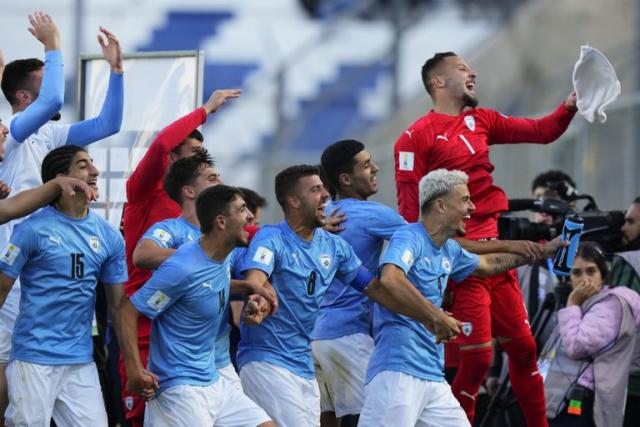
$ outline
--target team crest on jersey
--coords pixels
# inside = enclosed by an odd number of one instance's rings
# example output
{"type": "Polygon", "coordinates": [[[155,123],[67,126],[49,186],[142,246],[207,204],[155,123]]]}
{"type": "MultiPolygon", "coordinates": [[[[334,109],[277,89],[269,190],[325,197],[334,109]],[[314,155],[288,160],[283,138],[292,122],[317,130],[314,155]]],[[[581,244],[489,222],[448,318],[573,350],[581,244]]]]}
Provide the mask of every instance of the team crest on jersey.
{"type": "Polygon", "coordinates": [[[450,273],[451,269],[451,263],[449,259],[445,257],[443,257],[442,262],[441,264],[443,269],[448,273],[450,273]]]}
{"type": "Polygon", "coordinates": [[[13,244],[9,244],[9,245],[4,255],[0,259],[5,263],[9,265],[13,265],[17,257],[21,251],[21,248],[18,247],[13,244]]]}
{"type": "Polygon", "coordinates": [[[463,321],[461,330],[464,335],[469,337],[473,330],[473,324],[470,322],[464,322],[463,321]]]}
{"type": "Polygon", "coordinates": [[[331,259],[330,255],[324,254],[320,256],[321,265],[326,269],[328,269],[329,268],[331,263],[331,259]]]}
{"type": "Polygon", "coordinates": [[[98,237],[96,236],[90,236],[89,239],[89,245],[91,249],[95,252],[99,252],[98,251],[100,247],[100,242],[98,237]]]}
{"type": "Polygon", "coordinates": [[[413,171],[414,169],[414,153],[412,152],[408,152],[400,151],[399,154],[399,170],[404,171],[413,171]]]}
{"type": "Polygon", "coordinates": [[[125,399],[125,407],[130,411],[133,407],[133,402],[134,404],[133,397],[131,396],[127,396],[125,399]]]}
{"type": "Polygon", "coordinates": [[[470,131],[474,132],[475,130],[475,118],[472,116],[465,116],[464,120],[466,125],[470,131]]]}

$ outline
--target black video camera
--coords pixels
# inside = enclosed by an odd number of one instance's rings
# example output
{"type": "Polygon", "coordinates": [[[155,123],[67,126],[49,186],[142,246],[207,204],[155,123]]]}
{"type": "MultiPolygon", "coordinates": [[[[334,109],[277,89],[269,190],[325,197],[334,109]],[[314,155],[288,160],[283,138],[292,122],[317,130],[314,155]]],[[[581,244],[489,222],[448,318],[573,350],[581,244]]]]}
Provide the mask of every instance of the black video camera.
{"type": "MultiPolygon", "coordinates": [[[[509,212],[524,211],[528,210],[545,213],[552,215],[557,220],[551,225],[530,222],[527,218],[505,215],[501,216],[498,223],[499,235],[501,239],[510,240],[529,240],[533,241],[550,240],[561,234],[565,216],[571,215],[574,211],[568,203],[562,200],[540,199],[511,199],[509,203],[509,212]]],[[[593,198],[588,195],[580,195],[575,197],[576,200],[583,199],[589,202],[579,214],[584,220],[584,228],[581,239],[585,241],[593,241],[597,243],[607,252],[614,252],[620,247],[622,234],[620,230],[625,220],[623,211],[603,211],[599,210],[593,198]]]]}

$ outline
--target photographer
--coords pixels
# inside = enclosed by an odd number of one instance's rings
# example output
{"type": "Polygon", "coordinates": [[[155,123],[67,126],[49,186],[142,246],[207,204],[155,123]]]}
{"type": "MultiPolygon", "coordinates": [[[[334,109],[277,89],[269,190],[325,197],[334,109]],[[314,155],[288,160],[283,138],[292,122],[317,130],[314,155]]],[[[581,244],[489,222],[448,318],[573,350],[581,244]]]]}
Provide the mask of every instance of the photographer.
{"type": "Polygon", "coordinates": [[[570,276],[573,290],[569,295],[566,307],[558,311],[558,324],[542,352],[539,364],[541,373],[545,378],[545,396],[550,426],[623,426],[624,399],[637,328],[640,324],[640,296],[635,292],[624,287],[611,288],[604,285],[608,271],[605,256],[596,243],[584,242],[579,246],[570,276]]]}

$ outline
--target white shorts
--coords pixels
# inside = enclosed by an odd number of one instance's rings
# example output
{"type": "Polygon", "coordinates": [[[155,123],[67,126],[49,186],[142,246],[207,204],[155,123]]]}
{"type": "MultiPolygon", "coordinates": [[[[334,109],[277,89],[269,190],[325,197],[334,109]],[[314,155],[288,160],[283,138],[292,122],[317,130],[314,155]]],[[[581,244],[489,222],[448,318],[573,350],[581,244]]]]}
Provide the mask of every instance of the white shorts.
{"type": "Polygon", "coordinates": [[[321,412],[334,412],[338,418],[347,415],[356,415],[360,413],[364,402],[364,385],[367,366],[374,347],[374,341],[368,334],[357,333],[330,340],[322,340],[312,341],[312,347],[318,383],[321,395],[321,412]]]}
{"type": "Polygon", "coordinates": [[[358,426],[367,427],[402,427],[406,426],[451,427],[470,426],[465,413],[452,393],[450,386],[445,382],[436,382],[423,380],[401,372],[389,371],[383,371],[376,375],[365,387],[365,403],[360,416],[358,426]]]}
{"type": "Polygon", "coordinates": [[[218,370],[219,375],[224,378],[233,386],[239,390],[242,390],[242,386],[240,378],[235,369],[232,363],[230,363],[223,368],[219,369],[218,370]]]}
{"type": "Polygon", "coordinates": [[[7,367],[9,403],[5,416],[7,426],[24,426],[49,427],[51,418],[60,426],[101,426],[106,427],[108,422],[96,366],[92,363],[76,365],[42,365],[14,360],[7,367]]]}
{"type": "Polygon", "coordinates": [[[274,422],[280,427],[315,427],[320,426],[320,395],[316,379],[307,379],[294,374],[286,369],[267,362],[255,361],[243,366],[240,372],[240,376],[244,392],[270,415],[274,422]]]}
{"type": "Polygon", "coordinates": [[[0,310],[0,363],[8,363],[11,350],[11,340],[16,319],[19,311],[20,297],[20,286],[19,279],[18,277],[5,300],[5,302],[0,310]]]}
{"type": "Polygon", "coordinates": [[[180,385],[169,388],[161,393],[158,397],[147,402],[144,421],[144,427],[171,427],[175,426],[196,427],[219,427],[236,427],[257,426],[270,420],[269,416],[241,391],[231,384],[224,377],[220,377],[212,384],[204,387],[187,385],[180,385]]]}

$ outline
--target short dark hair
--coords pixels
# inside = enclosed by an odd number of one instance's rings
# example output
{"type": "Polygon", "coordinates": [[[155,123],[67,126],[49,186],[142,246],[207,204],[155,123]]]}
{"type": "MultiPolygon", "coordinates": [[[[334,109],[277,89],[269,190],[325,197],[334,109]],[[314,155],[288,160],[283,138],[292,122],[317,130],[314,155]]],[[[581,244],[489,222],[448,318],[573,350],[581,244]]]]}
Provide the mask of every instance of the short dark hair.
{"type": "Polygon", "coordinates": [[[202,169],[208,167],[214,167],[214,161],[205,148],[201,150],[196,150],[193,156],[181,158],[175,161],[170,167],[164,179],[164,188],[170,198],[177,202],[178,204],[182,204],[182,188],[187,185],[191,185],[194,183],[202,169]]]}
{"type": "Polygon", "coordinates": [[[640,196],[639,196],[635,198],[633,202],[635,204],[640,204],[640,196]]]}
{"type": "Polygon", "coordinates": [[[252,190],[247,188],[239,187],[243,195],[243,198],[246,203],[247,207],[251,213],[255,215],[256,211],[260,208],[265,207],[267,203],[266,199],[256,192],[252,190]]]}
{"type": "Polygon", "coordinates": [[[594,262],[599,270],[604,282],[608,276],[609,270],[605,254],[600,246],[594,242],[586,241],[580,243],[575,257],[580,257],[587,261],[594,262]]]}
{"type": "Polygon", "coordinates": [[[13,106],[17,104],[16,92],[20,90],[31,90],[30,86],[30,73],[41,69],[45,66],[44,62],[36,58],[31,58],[27,59],[21,59],[13,61],[6,65],[2,77],[1,88],[7,101],[13,106]]]}
{"type": "Polygon", "coordinates": [[[75,145],[64,145],[53,150],[48,153],[43,160],[41,168],[41,176],[43,182],[47,182],[55,178],[59,174],[67,175],[72,164],[72,160],[77,153],[81,151],[88,152],[85,148],[75,145]]]}
{"type": "Polygon", "coordinates": [[[210,233],[213,229],[213,225],[215,218],[219,215],[227,215],[229,212],[229,204],[237,197],[242,197],[242,193],[239,188],[225,185],[218,185],[213,187],[210,187],[201,192],[196,201],[196,214],[200,224],[200,229],[203,234],[210,233]]]}
{"type": "Polygon", "coordinates": [[[296,165],[285,169],[277,174],[275,180],[275,187],[276,199],[283,209],[286,209],[287,205],[287,197],[291,195],[295,190],[300,179],[304,177],[315,175],[320,175],[319,167],[304,164],[302,165],[296,165]]]}
{"type": "Polygon", "coordinates": [[[201,143],[204,142],[204,138],[202,134],[198,129],[194,129],[187,137],[171,150],[171,154],[172,153],[177,155],[179,152],[181,148],[185,144],[188,139],[195,139],[201,142],[201,143]]]}
{"type": "Polygon", "coordinates": [[[428,95],[433,95],[431,86],[430,81],[436,68],[443,62],[445,58],[453,56],[457,56],[457,54],[451,51],[441,52],[436,53],[433,57],[427,60],[422,67],[421,72],[422,80],[426,90],[430,94],[428,95]]]}
{"type": "Polygon", "coordinates": [[[539,174],[535,177],[532,183],[531,189],[532,193],[536,188],[541,187],[555,191],[561,199],[566,201],[575,199],[575,195],[576,185],[573,179],[569,175],[562,171],[558,170],[550,170],[539,174]]]}
{"type": "Polygon", "coordinates": [[[365,148],[364,144],[356,140],[350,139],[338,141],[326,147],[321,156],[321,168],[329,185],[337,191],[339,190],[339,176],[343,173],[352,173],[356,162],[354,157],[365,148]]]}

